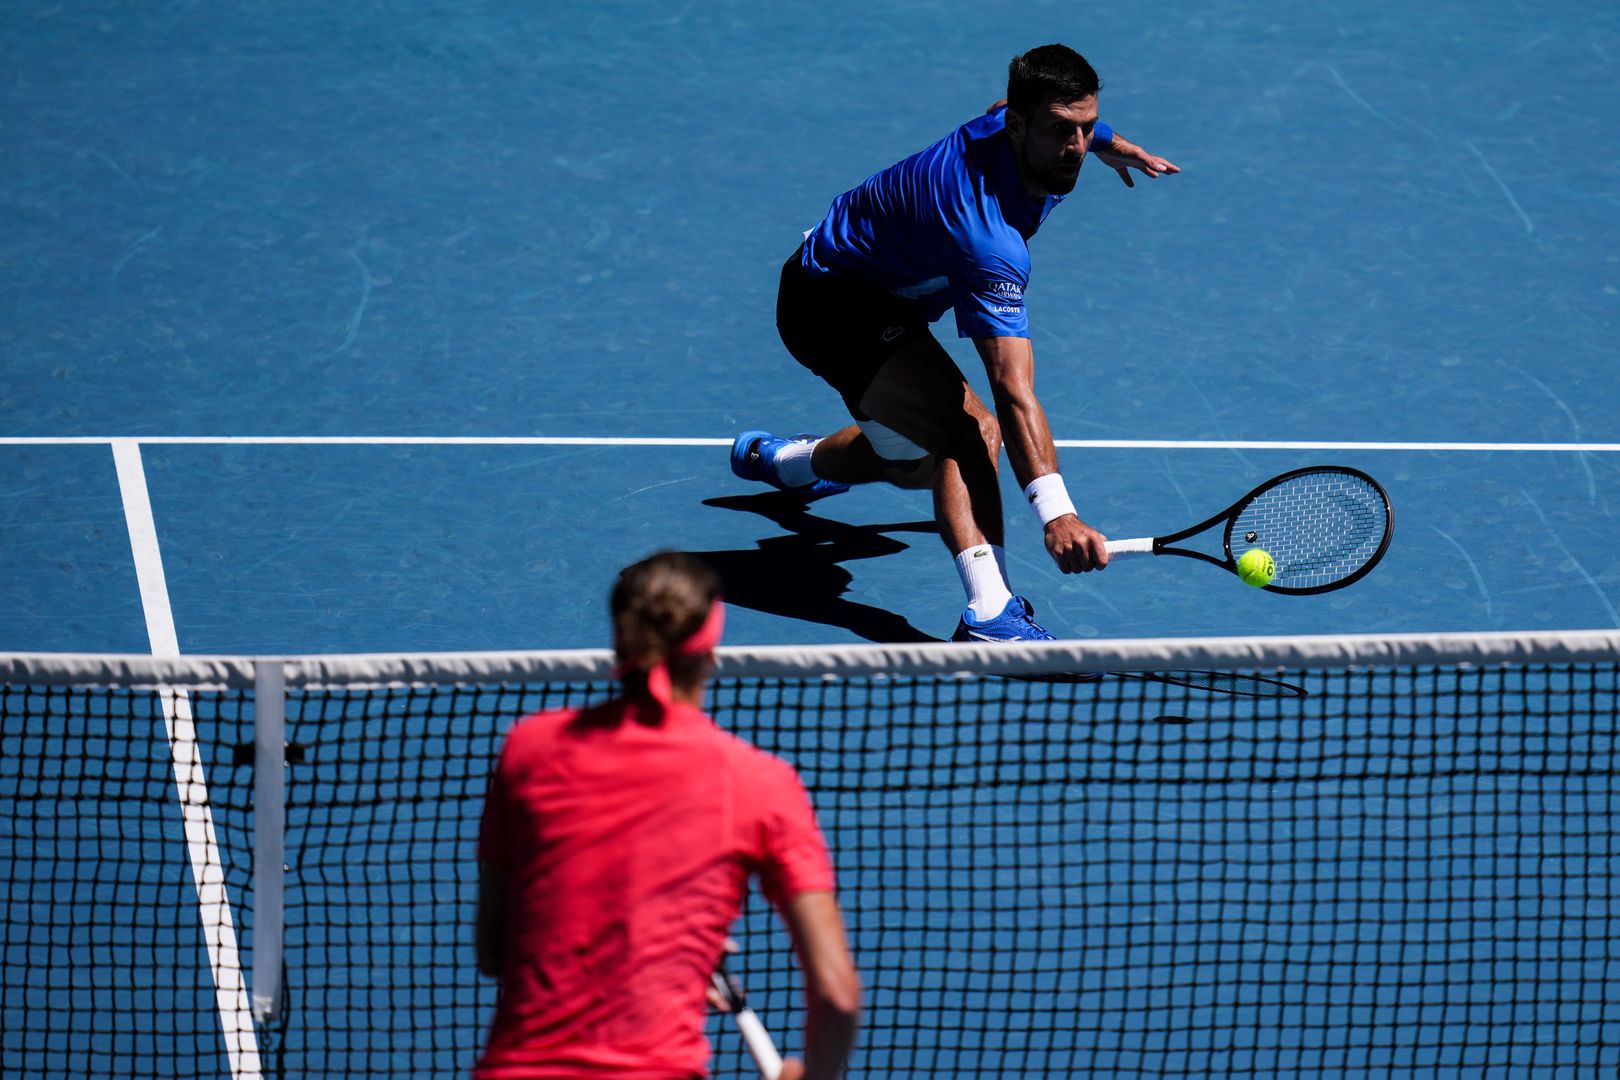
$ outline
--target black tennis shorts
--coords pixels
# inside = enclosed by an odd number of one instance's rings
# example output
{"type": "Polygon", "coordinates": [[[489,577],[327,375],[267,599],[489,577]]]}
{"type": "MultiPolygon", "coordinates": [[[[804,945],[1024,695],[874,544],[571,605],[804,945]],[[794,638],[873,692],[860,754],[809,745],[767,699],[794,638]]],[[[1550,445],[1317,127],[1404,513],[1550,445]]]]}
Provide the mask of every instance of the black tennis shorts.
{"type": "Polygon", "coordinates": [[[836,274],[810,274],[801,266],[802,247],[783,265],[777,303],[777,326],[784,345],[799,362],[838,391],[855,420],[871,419],[858,406],[877,372],[887,360],[921,334],[930,334],[925,320],[910,303],[859,277],[836,274]]]}

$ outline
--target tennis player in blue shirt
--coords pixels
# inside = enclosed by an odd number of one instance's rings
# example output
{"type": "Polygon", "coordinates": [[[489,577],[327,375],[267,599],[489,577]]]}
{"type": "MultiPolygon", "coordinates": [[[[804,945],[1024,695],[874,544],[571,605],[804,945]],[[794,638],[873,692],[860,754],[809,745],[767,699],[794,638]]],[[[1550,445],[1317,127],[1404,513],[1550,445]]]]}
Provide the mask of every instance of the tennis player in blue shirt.
{"type": "Polygon", "coordinates": [[[1047,550],[1064,573],[1101,569],[1107,562],[1103,536],[1079,519],[1061,477],[1050,428],[1033,388],[1034,364],[1024,300],[1031,267],[1027,243],[1054,207],[1073,189],[1086,156],[1095,156],[1133,187],[1131,169],[1150,177],[1179,172],[1174,164],[1137,146],[1098,120],[1099,78],[1084,57],[1056,43],[1012,59],[1006,98],[940,141],[842,193],[782,269],[777,311],[778,330],[792,356],[839,391],[856,423],[824,438],[746,431],[733,442],[730,462],[735,475],[814,496],[843,492],[852,484],[883,481],[905,488],[931,488],[941,536],[955,558],[968,600],[953,640],[1050,640],[1026,599],[1013,594],[1004,568],[1002,507],[996,473],[1003,444],[1020,486],[1043,527],[1047,550]],[[988,409],[928,328],[952,309],[960,336],[972,338],[989,376],[995,410],[988,409]]]}

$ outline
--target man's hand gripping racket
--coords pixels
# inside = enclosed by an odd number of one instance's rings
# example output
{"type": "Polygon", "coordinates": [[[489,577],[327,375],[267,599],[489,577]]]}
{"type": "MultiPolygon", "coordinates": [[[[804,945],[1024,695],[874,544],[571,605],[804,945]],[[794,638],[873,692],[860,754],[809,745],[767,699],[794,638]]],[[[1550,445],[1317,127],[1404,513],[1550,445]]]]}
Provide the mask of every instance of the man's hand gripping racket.
{"type": "Polygon", "coordinates": [[[1133,555],[1179,555],[1207,561],[1237,575],[1238,561],[1248,549],[1261,548],[1271,554],[1277,570],[1265,590],[1292,595],[1305,595],[1337,590],[1358,581],[1378,563],[1388,549],[1393,530],[1393,513],[1387,493],[1373,478],[1353,468],[1318,466],[1291,471],[1265,482],[1223,512],[1181,531],[1158,537],[1107,541],[1106,547],[1110,560],[1133,555]],[[1220,555],[1173,545],[1224,523],[1220,555]]]}

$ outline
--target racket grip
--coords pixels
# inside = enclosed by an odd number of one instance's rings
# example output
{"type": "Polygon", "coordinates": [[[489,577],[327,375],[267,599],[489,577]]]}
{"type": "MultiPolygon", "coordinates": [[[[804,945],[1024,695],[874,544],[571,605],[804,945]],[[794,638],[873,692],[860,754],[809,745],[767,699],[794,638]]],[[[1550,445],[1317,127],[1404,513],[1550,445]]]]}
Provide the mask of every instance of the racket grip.
{"type": "Polygon", "coordinates": [[[1105,548],[1111,560],[1120,556],[1143,555],[1154,555],[1154,538],[1142,538],[1115,540],[1106,541],[1105,548]]]}
{"type": "Polygon", "coordinates": [[[734,1014],[734,1021],[752,1058],[753,1058],[763,1080],[776,1080],[782,1069],[782,1059],[773,1041],[755,1012],[745,1006],[734,1014]]]}

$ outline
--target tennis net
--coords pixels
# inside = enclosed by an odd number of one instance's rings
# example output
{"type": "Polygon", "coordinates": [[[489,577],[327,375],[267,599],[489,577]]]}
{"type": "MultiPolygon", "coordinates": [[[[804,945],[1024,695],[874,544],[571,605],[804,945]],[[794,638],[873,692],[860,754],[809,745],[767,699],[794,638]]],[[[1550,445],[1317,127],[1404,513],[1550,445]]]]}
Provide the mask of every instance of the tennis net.
{"type": "MultiPolygon", "coordinates": [[[[1616,760],[1620,633],[1092,642],[1012,649],[973,645],[725,650],[709,706],[719,724],[795,763],[811,791],[832,850],[867,999],[853,1076],[1493,1074],[1611,1074],[1620,1064],[1620,857],[1616,760]]],[[[32,655],[0,657],[0,1074],[22,1076],[463,1076],[477,1058],[495,989],[474,972],[475,836],[489,769],[504,731],[522,714],[606,697],[609,655],[587,653],[169,660],[32,655]]],[[[789,948],[769,911],[754,899],[740,925],[738,971],[777,1042],[796,1048],[801,1002],[789,948]]],[[[755,1076],[732,1031],[711,1020],[716,1076],[755,1076]]]]}

